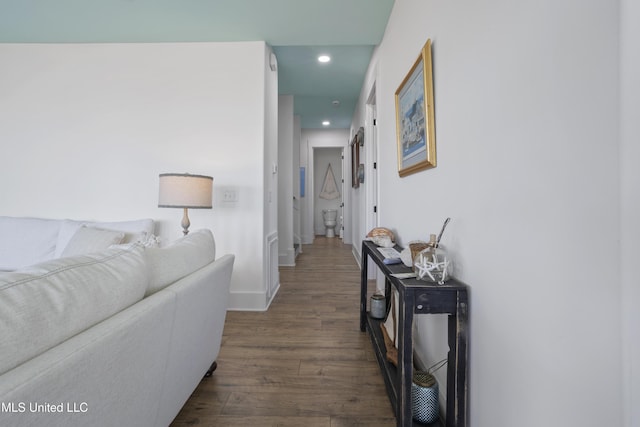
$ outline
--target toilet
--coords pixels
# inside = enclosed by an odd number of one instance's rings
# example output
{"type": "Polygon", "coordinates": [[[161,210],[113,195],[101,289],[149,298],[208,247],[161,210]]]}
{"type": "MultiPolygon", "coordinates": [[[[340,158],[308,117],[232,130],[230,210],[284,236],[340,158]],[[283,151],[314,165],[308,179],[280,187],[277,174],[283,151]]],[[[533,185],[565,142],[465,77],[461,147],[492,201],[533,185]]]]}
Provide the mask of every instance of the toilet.
{"type": "Polygon", "coordinates": [[[326,237],[335,237],[335,228],[337,224],[337,209],[327,209],[322,211],[323,214],[324,224],[326,228],[326,232],[325,233],[326,237]]]}

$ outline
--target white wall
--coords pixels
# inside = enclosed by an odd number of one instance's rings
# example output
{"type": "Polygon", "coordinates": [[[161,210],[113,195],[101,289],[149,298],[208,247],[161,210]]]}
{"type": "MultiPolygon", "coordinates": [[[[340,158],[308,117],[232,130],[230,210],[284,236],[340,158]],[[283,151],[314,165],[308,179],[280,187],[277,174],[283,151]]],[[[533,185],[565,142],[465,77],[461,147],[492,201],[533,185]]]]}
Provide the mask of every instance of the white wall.
{"type": "MultiPolygon", "coordinates": [[[[353,162],[352,158],[353,152],[350,144],[357,132],[360,125],[353,127],[350,131],[350,136],[349,141],[345,150],[345,157],[349,166],[349,172],[347,181],[351,200],[350,207],[351,207],[349,216],[352,226],[349,233],[353,246],[352,250],[358,263],[360,263],[362,241],[369,230],[366,230],[366,223],[365,218],[367,213],[366,208],[366,189],[369,183],[365,175],[365,182],[359,184],[358,188],[353,188],[351,178],[351,166],[353,162]]],[[[366,146],[357,146],[360,165],[365,162],[365,156],[366,146]]]]}
{"type": "Polygon", "coordinates": [[[293,219],[294,223],[293,230],[293,243],[298,245],[297,250],[300,251],[302,242],[301,233],[301,204],[300,171],[300,161],[301,121],[301,117],[296,115],[294,117],[293,131],[294,131],[293,142],[292,173],[294,201],[293,208],[293,219]]]}
{"type": "MultiPolygon", "coordinates": [[[[238,295],[237,302],[233,307],[241,309],[248,309],[263,310],[267,308],[279,289],[278,224],[278,174],[273,172],[273,165],[278,163],[278,127],[279,123],[278,98],[278,79],[277,66],[273,69],[265,65],[264,70],[265,93],[264,98],[264,129],[263,166],[263,180],[265,187],[263,193],[264,215],[264,228],[263,245],[265,257],[263,264],[263,271],[264,285],[262,290],[255,289],[242,295],[238,295]]],[[[272,56],[272,50],[270,46],[265,47],[265,64],[271,64],[272,56]]]]}
{"type": "Polygon", "coordinates": [[[294,128],[294,103],[293,96],[289,95],[279,95],[278,134],[278,228],[279,250],[279,265],[290,266],[295,265],[295,253],[293,243],[293,199],[294,195],[293,186],[293,160],[294,128]]]}
{"type": "MultiPolygon", "coordinates": [[[[620,270],[619,111],[618,3],[605,0],[579,0],[523,2],[500,0],[444,2],[396,0],[384,37],[374,59],[378,114],[380,183],[380,224],[395,229],[402,243],[438,232],[445,217],[453,218],[442,240],[455,258],[455,275],[470,286],[470,375],[469,379],[470,427],[556,425],[560,426],[622,426],[623,403],[620,270]],[[397,170],[394,93],[429,37],[433,42],[436,132],[438,167],[400,179],[397,170]]],[[[417,335],[419,357],[428,365],[446,355],[446,322],[441,318],[420,320],[417,335]]],[[[622,212],[637,221],[637,173],[629,162],[626,199],[630,206],[622,212]]],[[[637,88],[637,29],[628,29],[633,40],[626,53],[635,68],[628,85],[637,88]]],[[[633,123],[622,151],[637,152],[638,124],[633,123]]],[[[627,265],[629,295],[638,303],[636,268],[627,265]]],[[[627,373],[636,367],[637,343],[627,350],[627,373]]],[[[628,313],[627,335],[637,335],[637,314],[628,313]]],[[[637,116],[637,90],[630,100],[629,114],[637,116]]],[[[374,79],[368,77],[362,92],[369,92],[374,79]]]]}
{"type": "Polygon", "coordinates": [[[335,234],[339,237],[339,230],[342,225],[340,219],[340,205],[342,201],[342,188],[341,184],[342,178],[342,152],[343,148],[315,148],[314,153],[314,231],[316,235],[326,235],[326,229],[324,225],[323,210],[330,209],[334,209],[338,211],[337,224],[335,228],[335,234]],[[336,199],[329,200],[319,197],[323,187],[325,178],[329,165],[331,165],[335,180],[341,195],[336,199]]]}
{"type": "MultiPolygon", "coordinates": [[[[0,215],[109,220],[149,217],[159,221],[157,232],[166,242],[180,237],[180,210],[157,208],[158,174],[164,172],[187,172],[214,176],[214,209],[190,211],[192,229],[209,228],[215,233],[218,254],[233,253],[237,256],[232,283],[232,293],[263,293],[263,165],[265,134],[265,42],[245,43],[123,44],[0,44],[0,196],[0,215]],[[222,203],[221,191],[227,187],[238,191],[238,202],[222,203]]],[[[277,104],[269,106],[277,113],[277,104]]]]}
{"type": "Polygon", "coordinates": [[[640,270],[640,245],[640,222],[640,170],[635,162],[640,158],[640,146],[638,142],[640,134],[640,78],[640,28],[637,23],[640,19],[640,5],[636,1],[622,0],[620,13],[621,21],[621,67],[621,129],[620,162],[621,190],[621,220],[620,233],[622,252],[621,265],[623,314],[622,325],[624,347],[623,354],[624,401],[625,405],[624,427],[640,427],[640,311],[638,307],[640,300],[640,288],[639,284],[640,270]]]}
{"type": "MultiPolygon", "coordinates": [[[[315,148],[341,147],[347,147],[349,140],[349,131],[342,129],[330,129],[326,130],[306,129],[301,130],[300,166],[306,167],[305,197],[301,199],[301,224],[303,244],[309,244],[313,243],[314,235],[314,199],[316,196],[314,193],[314,157],[313,153],[315,148]]],[[[343,242],[347,244],[351,244],[351,239],[349,233],[350,221],[345,218],[344,223],[346,232],[343,242]]],[[[345,212],[351,210],[350,201],[350,192],[346,191],[343,195],[345,204],[345,212]]],[[[346,188],[350,188],[348,184],[346,188]]]]}
{"type": "MultiPolygon", "coordinates": [[[[378,170],[373,168],[378,156],[377,141],[379,137],[377,127],[373,125],[373,113],[369,106],[377,104],[377,98],[375,90],[375,80],[377,76],[377,48],[375,49],[367,72],[365,82],[355,109],[351,131],[351,139],[356,134],[361,126],[364,130],[364,144],[359,149],[360,163],[365,164],[365,179],[357,189],[351,189],[352,201],[354,208],[352,213],[353,223],[352,231],[353,251],[356,260],[360,265],[362,241],[370,230],[377,226],[393,228],[390,224],[379,224],[373,210],[377,203],[379,194],[378,187],[374,182],[379,181],[378,170]]],[[[370,265],[369,277],[372,278],[375,273],[375,265],[370,265]]],[[[351,148],[348,152],[349,158],[349,165],[351,165],[351,148]]],[[[381,282],[383,287],[385,282],[381,282]]]]}

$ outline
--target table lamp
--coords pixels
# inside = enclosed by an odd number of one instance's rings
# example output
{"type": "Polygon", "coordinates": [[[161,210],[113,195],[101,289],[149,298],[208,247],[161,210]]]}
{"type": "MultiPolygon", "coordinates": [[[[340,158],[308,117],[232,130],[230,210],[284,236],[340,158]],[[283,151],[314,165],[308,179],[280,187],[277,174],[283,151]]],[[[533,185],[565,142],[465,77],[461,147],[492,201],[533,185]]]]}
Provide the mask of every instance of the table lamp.
{"type": "Polygon", "coordinates": [[[212,209],[212,188],[213,178],[209,176],[189,174],[167,173],[159,174],[159,196],[158,207],[163,208],[183,208],[184,212],[181,224],[183,228],[183,234],[187,236],[190,223],[188,216],[188,209],[212,209]]]}

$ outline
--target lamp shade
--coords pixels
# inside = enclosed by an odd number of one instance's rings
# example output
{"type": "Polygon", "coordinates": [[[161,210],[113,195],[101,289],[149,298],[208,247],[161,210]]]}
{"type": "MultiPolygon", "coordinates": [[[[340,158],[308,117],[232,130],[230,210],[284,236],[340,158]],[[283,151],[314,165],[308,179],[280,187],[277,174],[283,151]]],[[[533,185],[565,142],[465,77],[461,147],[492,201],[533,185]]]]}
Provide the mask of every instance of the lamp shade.
{"type": "Polygon", "coordinates": [[[169,173],[159,174],[159,192],[158,207],[166,208],[212,209],[212,190],[213,178],[208,176],[200,175],[169,173]]]}

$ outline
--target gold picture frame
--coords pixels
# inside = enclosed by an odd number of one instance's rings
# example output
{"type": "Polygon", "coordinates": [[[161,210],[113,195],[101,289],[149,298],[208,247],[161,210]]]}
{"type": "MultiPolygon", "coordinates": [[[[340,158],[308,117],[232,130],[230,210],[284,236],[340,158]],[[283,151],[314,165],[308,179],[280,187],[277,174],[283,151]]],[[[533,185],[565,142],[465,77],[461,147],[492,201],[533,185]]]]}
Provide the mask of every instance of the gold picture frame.
{"type": "Polygon", "coordinates": [[[358,178],[358,168],[360,163],[359,152],[360,147],[357,138],[357,134],[352,140],[351,145],[350,143],[351,149],[351,166],[352,184],[352,188],[356,189],[360,187],[360,182],[358,178]]]}
{"type": "Polygon", "coordinates": [[[433,78],[431,47],[431,40],[428,39],[419,56],[402,82],[395,93],[398,160],[398,174],[402,177],[427,169],[436,167],[435,115],[434,111],[433,78]]]}

